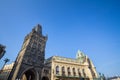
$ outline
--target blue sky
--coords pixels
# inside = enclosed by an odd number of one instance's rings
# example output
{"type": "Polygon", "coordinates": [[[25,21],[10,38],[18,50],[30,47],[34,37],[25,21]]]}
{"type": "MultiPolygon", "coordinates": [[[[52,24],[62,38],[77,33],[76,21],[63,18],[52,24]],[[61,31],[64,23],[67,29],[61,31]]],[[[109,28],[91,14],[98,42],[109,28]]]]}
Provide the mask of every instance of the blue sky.
{"type": "Polygon", "coordinates": [[[120,54],[120,1],[118,0],[33,0],[12,0],[4,1],[6,0],[1,0],[0,3],[0,43],[5,45],[6,47],[6,51],[7,51],[5,55],[0,61],[0,68],[3,64],[3,59],[7,57],[11,60],[9,63],[13,62],[21,48],[24,38],[32,29],[38,23],[42,25],[43,30],[43,34],[46,35],[48,34],[48,40],[46,46],[46,50],[45,57],[47,58],[54,55],[62,56],[66,57],[75,58],[77,50],[79,49],[80,50],[90,57],[96,67],[97,71],[103,73],[107,76],[120,75],[120,58],[119,60],[120,54]]]}

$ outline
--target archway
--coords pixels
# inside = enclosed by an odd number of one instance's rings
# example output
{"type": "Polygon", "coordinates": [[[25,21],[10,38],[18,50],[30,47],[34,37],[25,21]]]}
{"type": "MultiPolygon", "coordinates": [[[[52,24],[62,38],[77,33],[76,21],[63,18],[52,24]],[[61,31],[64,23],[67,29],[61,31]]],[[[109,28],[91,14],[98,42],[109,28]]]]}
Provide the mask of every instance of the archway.
{"type": "Polygon", "coordinates": [[[21,79],[24,80],[36,80],[36,78],[34,70],[30,69],[31,70],[26,70],[28,71],[24,72],[24,74],[23,74],[21,79]]]}
{"type": "Polygon", "coordinates": [[[47,77],[43,77],[42,80],[49,80],[49,78],[47,77]]]}

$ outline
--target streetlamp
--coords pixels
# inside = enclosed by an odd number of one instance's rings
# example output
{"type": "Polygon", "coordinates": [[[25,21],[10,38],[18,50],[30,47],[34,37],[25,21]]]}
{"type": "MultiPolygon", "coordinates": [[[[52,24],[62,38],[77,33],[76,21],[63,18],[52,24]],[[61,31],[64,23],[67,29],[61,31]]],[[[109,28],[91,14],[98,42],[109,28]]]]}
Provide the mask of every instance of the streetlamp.
{"type": "Polygon", "coordinates": [[[3,69],[6,64],[6,63],[10,61],[10,59],[6,58],[5,58],[3,67],[2,68],[0,72],[1,73],[3,69]]]}

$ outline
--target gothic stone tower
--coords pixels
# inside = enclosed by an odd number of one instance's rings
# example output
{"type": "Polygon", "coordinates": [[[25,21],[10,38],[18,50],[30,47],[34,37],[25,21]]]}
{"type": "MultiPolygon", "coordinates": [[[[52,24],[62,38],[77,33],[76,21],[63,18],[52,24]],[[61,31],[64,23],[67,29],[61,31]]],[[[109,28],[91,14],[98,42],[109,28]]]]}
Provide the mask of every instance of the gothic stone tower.
{"type": "Polygon", "coordinates": [[[41,71],[44,65],[45,48],[45,47],[47,39],[47,36],[43,36],[42,33],[42,28],[39,24],[31,30],[33,31],[29,33],[25,38],[23,43],[22,48],[19,53],[16,59],[15,63],[11,72],[8,78],[8,80],[41,80],[41,71]]]}

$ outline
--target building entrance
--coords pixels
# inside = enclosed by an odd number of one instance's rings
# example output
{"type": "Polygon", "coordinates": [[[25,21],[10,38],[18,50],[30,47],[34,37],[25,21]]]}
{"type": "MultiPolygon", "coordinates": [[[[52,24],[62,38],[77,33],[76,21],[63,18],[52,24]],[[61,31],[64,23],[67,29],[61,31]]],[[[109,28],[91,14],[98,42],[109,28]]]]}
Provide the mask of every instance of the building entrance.
{"type": "Polygon", "coordinates": [[[22,75],[22,80],[36,80],[35,73],[32,69],[28,70],[22,75]]]}

